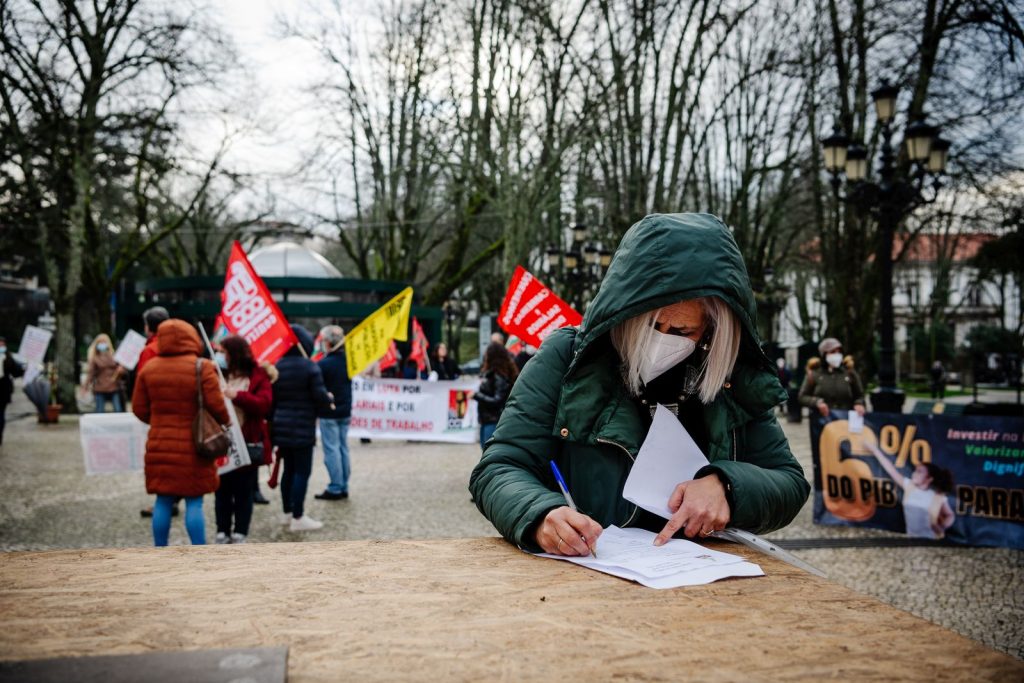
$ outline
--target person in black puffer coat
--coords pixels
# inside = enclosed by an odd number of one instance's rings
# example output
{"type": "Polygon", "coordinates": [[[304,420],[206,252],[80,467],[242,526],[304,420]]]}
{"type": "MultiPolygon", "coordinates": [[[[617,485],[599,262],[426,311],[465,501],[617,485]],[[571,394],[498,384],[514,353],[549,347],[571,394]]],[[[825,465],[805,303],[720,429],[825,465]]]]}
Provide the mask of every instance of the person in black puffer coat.
{"type": "Polygon", "coordinates": [[[482,381],[477,391],[472,396],[478,403],[478,420],[480,424],[480,443],[482,449],[494,432],[518,373],[517,369],[510,355],[503,345],[492,341],[486,349],[481,370],[482,381]]]}
{"type": "Polygon", "coordinates": [[[330,408],[333,400],[325,387],[320,368],[307,357],[313,352],[313,339],[309,332],[300,325],[290,325],[306,354],[295,345],[276,364],[279,376],[273,387],[273,402],[271,416],[272,444],[277,447],[278,457],[283,460],[283,472],[281,480],[281,490],[283,506],[282,524],[288,524],[291,531],[315,530],[322,527],[322,523],[304,514],[304,502],[312,467],[313,452],[316,439],[316,421],[318,413],[330,408]]]}

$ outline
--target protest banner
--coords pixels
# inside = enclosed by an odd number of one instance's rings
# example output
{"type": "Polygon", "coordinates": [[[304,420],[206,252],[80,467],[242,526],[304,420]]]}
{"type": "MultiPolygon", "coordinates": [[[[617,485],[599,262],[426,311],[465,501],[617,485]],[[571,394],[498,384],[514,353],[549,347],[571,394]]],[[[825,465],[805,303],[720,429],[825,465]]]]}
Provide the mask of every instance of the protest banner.
{"type": "Polygon", "coordinates": [[[859,432],[852,430],[845,414],[833,413],[831,419],[811,418],[811,440],[814,471],[814,519],[815,523],[880,528],[922,538],[943,539],[962,544],[1024,548],[1024,420],[1019,418],[868,413],[859,432]]]}
{"type": "Polygon", "coordinates": [[[229,434],[230,438],[230,448],[227,454],[217,459],[218,473],[222,475],[248,465],[252,464],[247,446],[241,430],[241,425],[236,412],[230,399],[225,396],[224,400],[230,417],[229,434]]]}
{"type": "Polygon", "coordinates": [[[224,287],[221,293],[222,310],[218,320],[228,332],[242,336],[249,342],[257,362],[275,363],[297,340],[288,323],[266,286],[250,264],[239,242],[235,240],[229,258],[224,287]]]}
{"type": "Polygon", "coordinates": [[[421,381],[357,377],[352,380],[352,412],[349,433],[349,438],[402,439],[463,443],[473,443],[478,440],[477,403],[470,398],[477,387],[476,381],[421,381]]]}
{"type": "Polygon", "coordinates": [[[521,266],[517,266],[499,312],[498,321],[503,329],[528,344],[539,347],[545,337],[555,330],[567,326],[578,326],[581,322],[583,317],[521,266]]]}
{"type": "Polygon", "coordinates": [[[138,362],[140,356],[146,344],[146,338],[133,330],[128,330],[120,345],[114,355],[114,360],[129,371],[134,370],[138,362]]]}
{"type": "Polygon", "coordinates": [[[26,365],[26,369],[23,379],[23,384],[28,385],[39,375],[42,370],[48,346],[52,337],[52,332],[32,325],[26,325],[19,348],[18,355],[26,365]]]}
{"type": "Polygon", "coordinates": [[[409,318],[413,295],[413,287],[407,287],[352,329],[345,338],[348,377],[353,378],[387,353],[393,340],[405,341],[408,337],[409,318]]]}
{"type": "Polygon", "coordinates": [[[86,475],[105,474],[138,471],[143,469],[146,442],[149,426],[141,421],[130,412],[120,413],[95,413],[82,415],[79,421],[80,439],[84,460],[86,475]]]}

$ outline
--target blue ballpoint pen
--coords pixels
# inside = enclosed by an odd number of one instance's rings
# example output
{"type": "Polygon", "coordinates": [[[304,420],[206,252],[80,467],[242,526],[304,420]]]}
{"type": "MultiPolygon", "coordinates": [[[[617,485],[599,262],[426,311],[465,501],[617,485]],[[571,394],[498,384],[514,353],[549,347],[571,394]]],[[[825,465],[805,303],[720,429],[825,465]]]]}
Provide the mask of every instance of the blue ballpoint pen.
{"type": "MultiPolygon", "coordinates": [[[[564,497],[569,508],[575,512],[579,512],[569,492],[566,484],[555,461],[551,459],[550,465],[558,485],[564,497]]],[[[594,559],[597,559],[596,552],[584,536],[580,537],[585,543],[594,559]]]]}

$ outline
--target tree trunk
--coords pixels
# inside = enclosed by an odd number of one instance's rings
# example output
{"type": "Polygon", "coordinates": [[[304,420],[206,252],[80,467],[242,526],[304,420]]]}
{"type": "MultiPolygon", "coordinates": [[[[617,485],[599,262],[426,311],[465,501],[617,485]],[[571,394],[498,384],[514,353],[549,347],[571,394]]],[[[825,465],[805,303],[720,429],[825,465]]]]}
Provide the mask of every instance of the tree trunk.
{"type": "Polygon", "coordinates": [[[56,401],[64,406],[62,412],[77,413],[76,390],[79,380],[76,342],[74,328],[74,303],[73,299],[56,301],[55,361],[57,365],[58,379],[56,391],[56,401]]]}

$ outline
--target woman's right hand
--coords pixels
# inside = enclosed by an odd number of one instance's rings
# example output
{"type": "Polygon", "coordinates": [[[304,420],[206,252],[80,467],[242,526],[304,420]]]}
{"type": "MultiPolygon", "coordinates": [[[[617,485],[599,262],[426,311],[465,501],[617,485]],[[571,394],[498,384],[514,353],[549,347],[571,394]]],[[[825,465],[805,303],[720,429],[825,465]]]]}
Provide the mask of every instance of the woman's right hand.
{"type": "Polygon", "coordinates": [[[603,530],[600,524],[584,514],[574,511],[566,505],[551,510],[538,528],[535,537],[537,543],[546,553],[570,556],[586,556],[591,553],[588,544],[593,547],[603,530]]]}
{"type": "Polygon", "coordinates": [[[830,413],[830,409],[827,403],[823,400],[818,402],[817,408],[822,417],[828,417],[830,413]]]}

